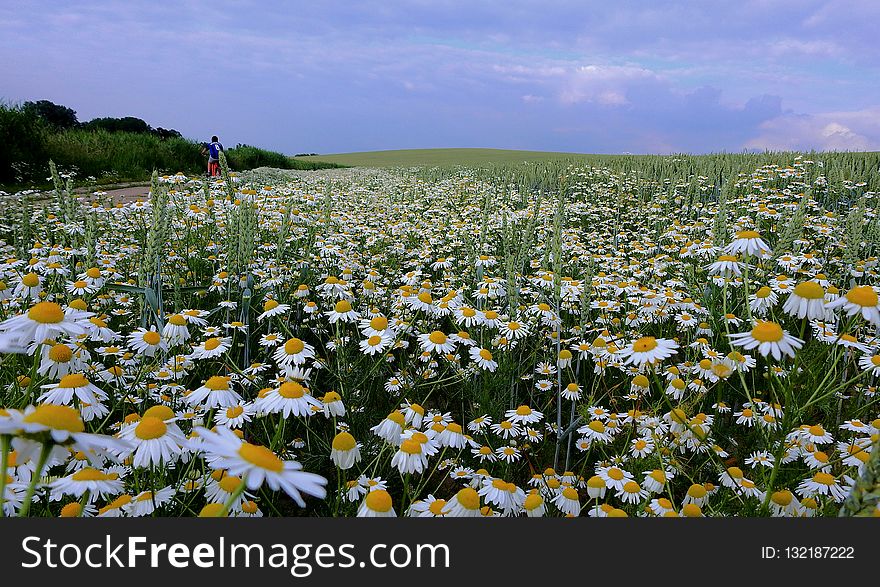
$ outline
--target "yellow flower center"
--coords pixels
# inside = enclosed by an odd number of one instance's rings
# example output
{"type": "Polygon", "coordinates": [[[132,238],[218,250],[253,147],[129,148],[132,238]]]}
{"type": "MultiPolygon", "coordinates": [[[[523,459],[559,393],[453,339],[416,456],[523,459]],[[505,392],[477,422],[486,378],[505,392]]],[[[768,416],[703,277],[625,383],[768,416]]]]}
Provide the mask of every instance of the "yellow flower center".
{"type": "Polygon", "coordinates": [[[221,489],[228,493],[232,493],[240,486],[242,479],[236,476],[227,475],[220,479],[218,483],[221,489]]]}
{"type": "Polygon", "coordinates": [[[207,518],[216,517],[220,516],[224,508],[224,504],[220,503],[209,503],[203,507],[198,516],[207,518]]]}
{"type": "Polygon", "coordinates": [[[60,388],[80,388],[88,386],[89,384],[88,380],[81,374],[71,374],[63,377],[57,386],[60,388]]]}
{"type": "Polygon", "coordinates": [[[61,306],[53,302],[39,302],[28,311],[28,316],[32,321],[44,324],[56,324],[62,322],[65,316],[61,306]]]}
{"type": "Polygon", "coordinates": [[[588,424],[588,428],[595,432],[600,434],[605,432],[605,425],[599,420],[593,420],[588,424]]]}
{"type": "Polygon", "coordinates": [[[760,342],[777,342],[783,340],[784,334],[782,327],[777,323],[769,321],[764,322],[760,322],[751,330],[751,336],[756,340],[760,342]]]}
{"type": "Polygon", "coordinates": [[[304,342],[298,338],[295,337],[290,339],[285,343],[284,348],[286,355],[294,355],[298,354],[304,350],[305,346],[304,342]]]}
{"type": "Polygon", "coordinates": [[[226,417],[229,419],[233,419],[238,417],[244,412],[244,408],[241,406],[234,406],[236,407],[227,408],[226,413],[226,417]]]}
{"type": "Polygon", "coordinates": [[[443,515],[444,511],[443,510],[446,505],[446,501],[442,499],[437,499],[429,505],[429,511],[433,514],[437,516],[443,515]]]}
{"type": "Polygon", "coordinates": [[[634,481],[629,481],[623,485],[623,489],[625,492],[633,494],[634,493],[639,493],[641,489],[638,483],[634,481]]]}
{"type": "Polygon", "coordinates": [[[618,468],[614,467],[609,469],[607,473],[608,477],[616,481],[621,481],[624,477],[624,472],[618,468]]]}
{"type": "Polygon", "coordinates": [[[447,340],[447,336],[443,332],[439,331],[433,331],[429,336],[429,341],[434,344],[439,345],[445,344],[447,340]]]}
{"type": "Polygon", "coordinates": [[[153,492],[148,490],[149,491],[145,491],[137,497],[135,501],[139,502],[143,502],[150,501],[153,499],[153,492]]]}
{"type": "Polygon", "coordinates": [[[862,307],[873,307],[878,305],[878,295],[871,286],[857,286],[850,290],[846,295],[847,300],[852,303],[862,307]]]}
{"type": "Polygon", "coordinates": [[[264,312],[267,312],[274,309],[279,306],[279,302],[273,299],[268,299],[264,304],[263,308],[264,312]]]}
{"type": "Polygon", "coordinates": [[[305,391],[301,384],[293,381],[281,383],[278,392],[280,396],[289,399],[296,399],[301,398],[305,395],[305,391]]]}
{"type": "Polygon", "coordinates": [[[149,416],[141,419],[135,430],[135,436],[142,440],[149,440],[159,438],[165,435],[167,431],[167,425],[157,417],[149,416]]]}
{"type": "Polygon", "coordinates": [[[182,326],[186,325],[186,319],[182,315],[178,314],[174,314],[169,318],[168,322],[173,325],[178,326],[182,326]]]}
{"type": "Polygon", "coordinates": [[[783,507],[787,506],[792,502],[793,498],[793,494],[788,490],[782,490],[772,493],[771,500],[776,504],[783,507]]]}
{"type": "Polygon", "coordinates": [[[31,288],[36,287],[39,283],[39,277],[34,273],[29,273],[23,277],[21,281],[24,286],[31,288]]]}
{"type": "Polygon", "coordinates": [[[737,232],[737,239],[756,239],[760,238],[760,234],[757,231],[748,230],[744,231],[737,232]]]}
{"type": "Polygon", "coordinates": [[[212,376],[205,382],[205,387],[213,391],[225,390],[229,389],[229,382],[230,378],[223,376],[212,376]]]}
{"type": "Polygon", "coordinates": [[[356,440],[349,432],[341,432],[335,436],[332,442],[332,448],[341,451],[350,451],[356,447],[356,440]]]}
{"type": "Polygon", "coordinates": [[[490,361],[493,360],[493,356],[491,352],[485,349],[480,349],[479,354],[480,357],[484,360],[490,361]]]}
{"type": "Polygon", "coordinates": [[[204,346],[205,350],[209,351],[217,349],[221,344],[221,339],[216,337],[212,337],[205,341],[204,346]]]}
{"type": "Polygon", "coordinates": [[[498,318],[498,313],[493,310],[489,310],[485,312],[485,318],[488,320],[494,320],[498,318]]]}
{"type": "Polygon", "coordinates": [[[401,443],[400,450],[403,452],[408,454],[417,455],[422,453],[422,444],[414,440],[410,439],[406,439],[401,443]]]}
{"type": "Polygon", "coordinates": [[[346,300],[341,300],[335,304],[335,312],[342,314],[352,311],[351,303],[346,300]]]}
{"type": "Polygon", "coordinates": [[[799,284],[795,287],[793,293],[796,295],[805,299],[820,299],[824,298],[825,292],[823,288],[818,283],[811,281],[807,281],[799,284]]]}
{"type": "Polygon", "coordinates": [[[659,469],[654,469],[649,475],[652,479],[661,484],[665,484],[666,480],[666,475],[664,471],[659,469]]]}
{"type": "Polygon", "coordinates": [[[568,499],[578,501],[578,494],[577,490],[571,487],[566,487],[562,492],[563,496],[568,499]]]}
{"type": "Polygon", "coordinates": [[[142,340],[149,345],[154,346],[159,344],[161,340],[161,336],[159,332],[150,330],[143,333],[142,340]]]}
{"type": "Polygon", "coordinates": [[[242,503],[241,508],[244,513],[253,514],[257,512],[258,508],[257,504],[253,500],[249,500],[242,503]]]}
{"type": "Polygon", "coordinates": [[[455,497],[464,509],[475,510],[480,509],[480,495],[471,487],[466,487],[458,492],[455,497]]]}
{"type": "Polygon", "coordinates": [[[633,352],[647,352],[652,350],[658,346],[656,339],[652,336],[646,336],[648,337],[643,337],[637,340],[633,343],[633,352]]]}
{"type": "Polygon", "coordinates": [[[387,419],[401,426],[405,425],[405,418],[403,414],[399,410],[395,410],[389,414],[386,418],[387,419]]]}
{"type": "MultiPolygon", "coordinates": [[[[88,307],[85,301],[81,299],[74,299],[68,304],[70,308],[76,309],[82,311],[87,311],[88,307]]],[[[0,291],[4,288],[0,287],[0,291]]]]}
{"type": "Polygon", "coordinates": [[[281,472],[284,467],[283,461],[274,454],[271,450],[266,447],[243,442],[238,451],[239,456],[248,462],[258,467],[275,472],[281,472]]]}
{"type": "Polygon", "coordinates": [[[48,354],[49,359],[57,363],[67,363],[72,359],[73,353],[71,348],[64,344],[57,344],[52,346],[48,354]]]}
{"type": "Polygon", "coordinates": [[[114,480],[118,478],[118,474],[114,473],[108,474],[97,470],[93,468],[83,468],[72,475],[71,478],[76,481],[101,481],[114,480]]]}
{"type": "Polygon", "coordinates": [[[382,341],[382,337],[381,337],[377,335],[373,335],[367,340],[367,344],[370,346],[378,346],[382,341]]]}
{"type": "Polygon", "coordinates": [[[376,316],[370,320],[370,327],[377,331],[384,331],[388,326],[388,319],[383,316],[376,316]]]}
{"type": "Polygon", "coordinates": [[[60,517],[65,518],[75,518],[80,516],[81,510],[81,505],[77,502],[72,502],[65,505],[62,509],[60,513],[60,517]]]}
{"type": "Polygon", "coordinates": [[[687,492],[688,496],[695,499],[700,499],[706,496],[707,492],[705,487],[700,484],[692,484],[687,492]]]}
{"type": "Polygon", "coordinates": [[[127,494],[123,494],[115,499],[111,502],[99,510],[99,513],[104,513],[107,511],[114,509],[118,509],[132,501],[133,496],[127,494]]]}
{"type": "Polygon", "coordinates": [[[49,404],[44,404],[36,407],[34,411],[23,418],[23,422],[40,424],[49,428],[56,430],[62,430],[75,433],[84,432],[84,425],[78,411],[68,406],[49,404]]]}
{"type": "Polygon", "coordinates": [[[390,495],[386,490],[380,489],[376,489],[367,494],[365,501],[367,507],[376,512],[384,513],[390,511],[392,507],[392,500],[390,495]]]}
{"type": "Polygon", "coordinates": [[[144,412],[143,417],[150,417],[157,418],[161,420],[169,420],[174,418],[175,414],[172,409],[164,405],[157,405],[149,408],[144,412]]]}

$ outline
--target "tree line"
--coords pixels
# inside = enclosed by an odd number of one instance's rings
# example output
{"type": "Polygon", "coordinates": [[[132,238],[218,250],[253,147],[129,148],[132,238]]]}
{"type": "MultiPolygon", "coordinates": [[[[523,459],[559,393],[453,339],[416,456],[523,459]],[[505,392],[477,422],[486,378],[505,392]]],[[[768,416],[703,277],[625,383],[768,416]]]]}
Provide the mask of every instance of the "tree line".
{"type": "Polygon", "coordinates": [[[78,128],[90,131],[104,130],[110,132],[148,133],[163,139],[182,137],[181,133],[174,129],[167,129],[160,127],[154,128],[145,121],[139,118],[131,116],[121,117],[98,117],[83,123],[78,120],[76,111],[69,107],[57,104],[48,100],[40,100],[38,101],[27,101],[22,104],[22,110],[27,114],[35,116],[57,130],[65,130],[78,128]]]}

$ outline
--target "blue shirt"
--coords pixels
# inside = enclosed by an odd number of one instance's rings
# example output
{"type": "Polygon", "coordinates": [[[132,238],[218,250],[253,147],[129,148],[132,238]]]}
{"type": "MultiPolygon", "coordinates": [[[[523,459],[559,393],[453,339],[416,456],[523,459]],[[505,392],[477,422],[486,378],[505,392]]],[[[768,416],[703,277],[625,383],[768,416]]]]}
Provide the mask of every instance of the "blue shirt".
{"type": "Polygon", "coordinates": [[[224,150],[222,144],[216,141],[209,144],[208,148],[209,152],[209,161],[215,161],[219,160],[219,153],[224,150]]]}

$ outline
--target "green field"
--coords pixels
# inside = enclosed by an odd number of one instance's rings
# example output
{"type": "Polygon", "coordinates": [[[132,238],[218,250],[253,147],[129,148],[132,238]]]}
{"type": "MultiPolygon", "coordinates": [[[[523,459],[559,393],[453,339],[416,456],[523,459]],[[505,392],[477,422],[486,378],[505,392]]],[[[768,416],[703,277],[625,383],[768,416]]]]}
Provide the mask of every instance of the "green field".
{"type": "Polygon", "coordinates": [[[451,148],[447,149],[413,149],[358,152],[321,155],[295,158],[305,160],[327,162],[350,166],[378,167],[413,166],[476,165],[494,163],[515,163],[527,161],[539,161],[593,158],[597,156],[575,153],[472,148],[451,148]]]}

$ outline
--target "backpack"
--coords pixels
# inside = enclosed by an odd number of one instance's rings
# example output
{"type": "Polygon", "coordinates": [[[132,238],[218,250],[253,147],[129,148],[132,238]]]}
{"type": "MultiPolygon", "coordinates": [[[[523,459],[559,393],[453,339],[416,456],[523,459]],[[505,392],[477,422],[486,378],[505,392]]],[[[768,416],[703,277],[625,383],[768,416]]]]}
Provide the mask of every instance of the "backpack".
{"type": "Polygon", "coordinates": [[[208,147],[210,158],[215,160],[219,159],[219,153],[223,150],[222,145],[218,142],[211,142],[208,147]]]}

